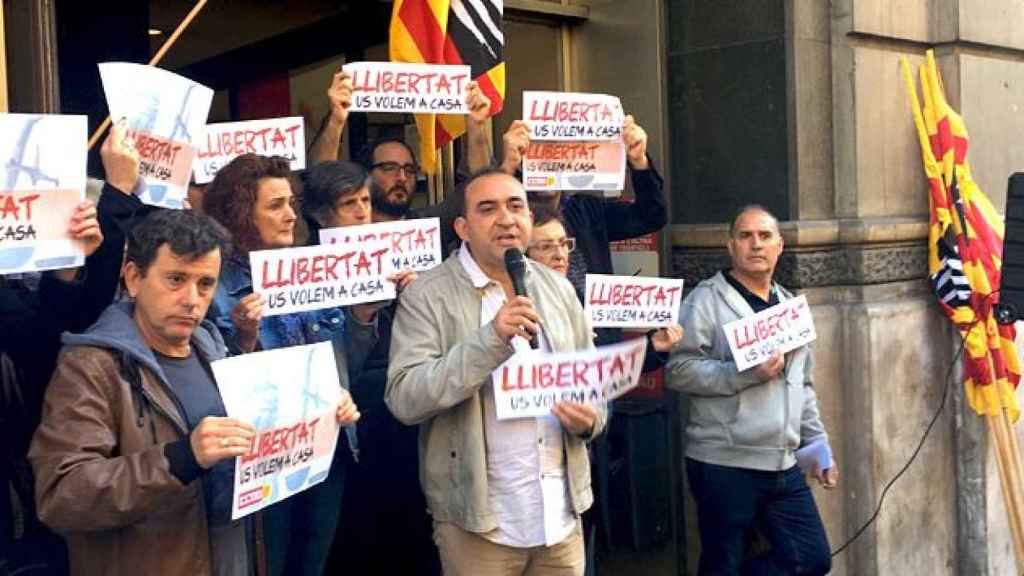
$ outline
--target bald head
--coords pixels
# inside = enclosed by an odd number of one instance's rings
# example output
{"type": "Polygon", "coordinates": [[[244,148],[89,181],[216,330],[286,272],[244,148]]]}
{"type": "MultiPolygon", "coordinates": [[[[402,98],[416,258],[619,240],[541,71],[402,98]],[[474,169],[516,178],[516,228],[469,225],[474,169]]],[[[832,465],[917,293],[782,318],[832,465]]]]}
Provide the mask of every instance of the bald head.
{"type": "Polygon", "coordinates": [[[784,246],[777,219],[765,208],[758,206],[749,206],[739,211],[731,226],[730,237],[727,245],[732,262],[732,275],[745,284],[754,285],[766,285],[770,282],[780,255],[784,246]]]}
{"type": "Polygon", "coordinates": [[[768,217],[774,225],[775,234],[781,234],[777,218],[766,208],[757,204],[749,204],[740,208],[736,213],[730,224],[729,233],[729,237],[734,237],[736,233],[740,220],[751,213],[757,213],[768,217]]]}

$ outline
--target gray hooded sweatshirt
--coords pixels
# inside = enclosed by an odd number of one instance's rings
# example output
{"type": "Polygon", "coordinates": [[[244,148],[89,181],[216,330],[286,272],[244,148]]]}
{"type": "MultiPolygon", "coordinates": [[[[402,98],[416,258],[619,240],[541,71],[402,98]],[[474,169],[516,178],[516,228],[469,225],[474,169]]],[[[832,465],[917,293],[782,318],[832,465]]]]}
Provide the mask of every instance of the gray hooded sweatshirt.
{"type": "MultiPolygon", "coordinates": [[[[754,314],[748,303],[720,273],[698,284],[682,303],[679,322],[685,329],[684,338],[673,350],[666,366],[666,385],[689,395],[690,412],[686,430],[687,440],[686,457],[711,464],[768,471],[785,470],[796,465],[794,450],[813,441],[828,439],[820,418],[816,396],[812,383],[812,360],[810,346],[801,347],[785,355],[786,364],[783,373],[769,382],[760,383],[752,368],[742,372],[738,371],[722,327],[729,322],[754,314]]],[[[794,295],[774,283],[780,302],[789,299],[794,295]]]]}

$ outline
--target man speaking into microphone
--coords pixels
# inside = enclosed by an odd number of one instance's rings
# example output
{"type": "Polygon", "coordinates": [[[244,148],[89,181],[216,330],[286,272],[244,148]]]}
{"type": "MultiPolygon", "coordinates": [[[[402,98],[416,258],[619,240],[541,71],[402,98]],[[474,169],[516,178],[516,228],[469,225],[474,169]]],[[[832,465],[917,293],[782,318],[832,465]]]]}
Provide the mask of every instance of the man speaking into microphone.
{"type": "Polygon", "coordinates": [[[589,465],[585,443],[603,431],[606,409],[578,403],[559,403],[547,417],[497,420],[491,373],[517,352],[529,352],[531,339],[546,353],[592,348],[592,328],[569,282],[550,269],[520,257],[533,229],[526,193],[518,179],[499,171],[486,171],[472,177],[456,193],[454,200],[459,213],[453,225],[463,244],[442,265],[421,275],[401,296],[394,322],[386,402],[396,417],[407,424],[420,424],[420,478],[430,511],[445,575],[583,575],[584,553],[579,517],[592,503],[589,465]]]}

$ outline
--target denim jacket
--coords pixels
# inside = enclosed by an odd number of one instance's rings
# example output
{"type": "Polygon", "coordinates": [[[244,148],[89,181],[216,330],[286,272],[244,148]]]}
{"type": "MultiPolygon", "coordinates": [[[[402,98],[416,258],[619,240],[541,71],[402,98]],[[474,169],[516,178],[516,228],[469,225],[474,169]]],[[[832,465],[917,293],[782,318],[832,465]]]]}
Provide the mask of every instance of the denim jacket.
{"type": "MultiPolygon", "coordinates": [[[[267,350],[339,339],[345,332],[345,315],[343,309],[335,307],[326,309],[293,313],[263,318],[260,323],[259,342],[261,349],[267,350]]],[[[254,292],[250,268],[247,262],[237,257],[229,257],[224,263],[215,295],[206,317],[219,328],[232,356],[243,352],[236,343],[235,327],[230,315],[241,299],[254,292]]]]}

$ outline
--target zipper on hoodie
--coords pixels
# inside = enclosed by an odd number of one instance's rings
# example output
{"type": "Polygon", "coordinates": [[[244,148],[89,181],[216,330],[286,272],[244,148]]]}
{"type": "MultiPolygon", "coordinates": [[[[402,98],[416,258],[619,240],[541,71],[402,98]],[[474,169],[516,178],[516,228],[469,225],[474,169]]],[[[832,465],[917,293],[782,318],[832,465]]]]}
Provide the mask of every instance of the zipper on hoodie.
{"type": "MultiPolygon", "coordinates": [[[[133,400],[137,401],[136,422],[138,427],[143,428],[144,410],[147,405],[151,410],[167,418],[181,434],[188,435],[187,431],[182,428],[174,417],[159,405],[149,392],[142,386],[141,370],[137,364],[127,352],[122,352],[121,363],[123,376],[128,380],[133,392],[133,400]]],[[[150,416],[150,430],[154,445],[157,443],[155,423],[150,416]]]]}
{"type": "Polygon", "coordinates": [[[782,375],[783,400],[784,406],[783,418],[780,436],[780,445],[783,449],[780,453],[778,469],[782,470],[788,448],[786,444],[786,439],[789,422],[789,393],[788,374],[789,366],[784,364],[782,375]]]}

